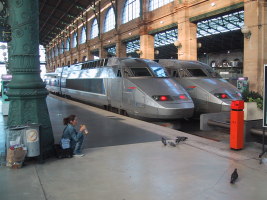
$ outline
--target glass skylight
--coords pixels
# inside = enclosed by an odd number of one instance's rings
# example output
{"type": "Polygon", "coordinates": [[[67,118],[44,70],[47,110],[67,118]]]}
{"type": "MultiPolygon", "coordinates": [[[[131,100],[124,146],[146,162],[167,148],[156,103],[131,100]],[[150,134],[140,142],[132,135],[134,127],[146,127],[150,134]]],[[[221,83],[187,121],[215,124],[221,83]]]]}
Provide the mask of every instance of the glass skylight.
{"type": "Polygon", "coordinates": [[[134,50],[139,50],[140,48],[140,40],[139,39],[137,40],[130,41],[126,43],[126,53],[132,53],[136,51],[134,50]]]}
{"type": "Polygon", "coordinates": [[[241,11],[237,12],[225,15],[215,18],[207,20],[202,21],[197,23],[197,38],[222,33],[236,30],[241,29],[242,26],[244,26],[244,11],[241,11]]]}
{"type": "Polygon", "coordinates": [[[157,47],[165,46],[171,44],[172,44],[177,40],[178,36],[178,30],[176,27],[175,29],[167,30],[166,31],[155,34],[154,39],[154,46],[157,47]]]}

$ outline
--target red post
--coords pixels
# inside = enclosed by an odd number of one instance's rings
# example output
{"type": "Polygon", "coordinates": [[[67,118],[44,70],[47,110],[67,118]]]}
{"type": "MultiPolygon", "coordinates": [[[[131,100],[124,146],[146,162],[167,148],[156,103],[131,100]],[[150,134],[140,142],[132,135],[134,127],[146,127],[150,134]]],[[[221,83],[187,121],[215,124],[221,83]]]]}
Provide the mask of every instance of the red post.
{"type": "Polygon", "coordinates": [[[243,148],[244,146],[244,110],[243,112],[244,106],[244,101],[240,100],[236,100],[238,101],[232,101],[231,105],[230,128],[230,148],[233,149],[238,150],[243,148]]]}

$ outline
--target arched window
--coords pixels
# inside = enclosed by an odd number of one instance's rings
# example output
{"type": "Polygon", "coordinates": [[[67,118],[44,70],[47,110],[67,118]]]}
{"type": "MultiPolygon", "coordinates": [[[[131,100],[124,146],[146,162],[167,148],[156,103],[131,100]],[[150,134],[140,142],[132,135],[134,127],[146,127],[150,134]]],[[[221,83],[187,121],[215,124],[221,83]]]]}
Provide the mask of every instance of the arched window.
{"type": "Polygon", "coordinates": [[[149,11],[151,11],[163,6],[164,5],[168,4],[169,3],[174,1],[172,0],[149,0],[149,11]]]}
{"type": "Polygon", "coordinates": [[[60,46],[56,45],[55,50],[55,56],[58,56],[59,52],[59,47],[60,46]]]}
{"type": "Polygon", "coordinates": [[[54,56],[54,48],[52,48],[51,55],[52,59],[54,56]]]}
{"type": "Polygon", "coordinates": [[[94,19],[93,24],[92,22],[91,33],[91,39],[97,37],[99,33],[97,19],[94,19]]]}
{"type": "Polygon", "coordinates": [[[123,11],[122,22],[123,24],[128,22],[140,16],[140,0],[126,0],[123,11]]]}
{"type": "Polygon", "coordinates": [[[58,56],[57,55],[57,47],[55,45],[54,50],[54,57],[58,56]]]}
{"type": "Polygon", "coordinates": [[[111,9],[110,7],[106,15],[104,23],[104,32],[107,32],[115,28],[115,15],[114,10],[111,6],[111,9]]]}
{"type": "Polygon", "coordinates": [[[63,54],[65,50],[65,46],[64,41],[62,41],[61,46],[60,53],[63,54]]]}
{"type": "Polygon", "coordinates": [[[66,50],[69,51],[70,49],[70,38],[68,37],[66,41],[66,50]]]}
{"type": "Polygon", "coordinates": [[[83,26],[81,32],[80,44],[82,44],[86,42],[86,26],[83,26]]]}
{"type": "Polygon", "coordinates": [[[77,33],[76,31],[73,35],[73,36],[72,40],[73,38],[73,43],[71,44],[73,44],[72,48],[75,48],[77,45],[77,33]]]}

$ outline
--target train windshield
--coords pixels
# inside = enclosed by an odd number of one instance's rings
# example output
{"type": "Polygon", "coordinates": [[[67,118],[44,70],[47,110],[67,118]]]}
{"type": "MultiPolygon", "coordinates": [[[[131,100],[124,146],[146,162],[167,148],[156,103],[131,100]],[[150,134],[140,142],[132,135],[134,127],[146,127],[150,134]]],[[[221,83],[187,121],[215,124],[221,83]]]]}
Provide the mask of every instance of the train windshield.
{"type": "Polygon", "coordinates": [[[202,69],[198,68],[187,68],[187,69],[193,77],[207,77],[208,76],[202,69]]]}
{"type": "Polygon", "coordinates": [[[212,69],[206,68],[207,72],[208,72],[210,77],[215,78],[222,78],[219,74],[212,69]]]}
{"type": "Polygon", "coordinates": [[[168,77],[168,75],[166,71],[165,71],[163,67],[159,66],[152,66],[150,67],[154,73],[156,77],[168,77]]]}
{"type": "Polygon", "coordinates": [[[155,62],[153,62],[146,60],[146,64],[147,63],[149,67],[152,71],[155,77],[169,77],[168,73],[162,66],[155,62]]]}
{"type": "Polygon", "coordinates": [[[139,67],[137,68],[132,67],[130,68],[132,72],[135,77],[146,76],[152,76],[148,69],[144,67],[144,68],[139,67]]]}

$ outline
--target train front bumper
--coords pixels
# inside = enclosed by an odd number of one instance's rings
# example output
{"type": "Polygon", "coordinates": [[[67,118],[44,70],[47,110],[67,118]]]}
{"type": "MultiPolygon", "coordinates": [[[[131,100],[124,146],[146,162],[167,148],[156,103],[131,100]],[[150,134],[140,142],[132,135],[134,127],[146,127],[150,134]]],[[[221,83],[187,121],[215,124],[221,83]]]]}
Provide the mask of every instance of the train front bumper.
{"type": "Polygon", "coordinates": [[[176,119],[189,118],[193,116],[194,112],[194,104],[192,103],[187,103],[185,104],[174,104],[167,106],[152,106],[146,105],[145,107],[139,108],[135,108],[134,112],[129,114],[135,117],[142,117],[152,119],[156,119],[171,120],[176,119]]]}

